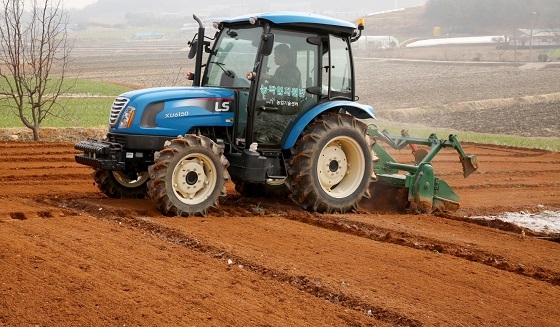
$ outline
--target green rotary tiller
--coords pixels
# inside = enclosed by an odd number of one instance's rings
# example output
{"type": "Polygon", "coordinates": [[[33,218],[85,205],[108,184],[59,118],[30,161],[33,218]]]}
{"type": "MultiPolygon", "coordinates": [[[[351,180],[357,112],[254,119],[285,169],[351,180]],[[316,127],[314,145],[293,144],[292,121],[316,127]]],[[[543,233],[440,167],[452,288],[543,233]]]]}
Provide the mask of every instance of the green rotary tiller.
{"type": "Polygon", "coordinates": [[[400,136],[391,136],[386,130],[380,131],[376,125],[370,124],[367,132],[376,139],[383,141],[393,148],[399,150],[409,145],[415,158],[415,164],[400,164],[377,142],[373,145],[373,149],[377,156],[374,170],[378,178],[375,183],[402,189],[408,189],[408,202],[410,211],[421,213],[431,213],[439,211],[453,211],[458,209],[460,198],[447,183],[434,175],[434,170],[431,162],[441,149],[452,147],[459,153],[459,158],[463,168],[463,173],[465,178],[478,169],[478,159],[473,155],[466,155],[455,135],[449,135],[448,140],[441,140],[433,133],[426,139],[410,137],[407,132],[403,130],[400,136]],[[416,145],[428,146],[431,150],[421,149],[416,145]],[[398,174],[402,171],[408,174],[398,174]]]}

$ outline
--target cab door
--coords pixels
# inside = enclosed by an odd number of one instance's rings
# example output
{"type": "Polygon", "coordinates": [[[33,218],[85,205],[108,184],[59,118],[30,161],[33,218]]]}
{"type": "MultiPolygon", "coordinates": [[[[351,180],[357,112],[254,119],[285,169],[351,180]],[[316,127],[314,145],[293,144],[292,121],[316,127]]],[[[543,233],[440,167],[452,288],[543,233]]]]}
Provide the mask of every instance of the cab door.
{"type": "Polygon", "coordinates": [[[317,84],[320,71],[318,63],[320,45],[309,43],[309,38],[317,38],[316,34],[296,32],[281,30],[273,30],[274,38],[273,51],[271,55],[262,57],[262,66],[258,78],[255,98],[252,141],[258,143],[258,147],[271,148],[280,148],[286,131],[300,113],[317,103],[317,96],[306,92],[306,88],[317,84]]]}
{"type": "Polygon", "coordinates": [[[256,28],[251,25],[227,26],[221,31],[209,55],[204,76],[201,84],[206,87],[214,87],[227,88],[233,90],[235,95],[235,100],[234,105],[230,106],[230,111],[235,111],[234,132],[234,141],[236,145],[243,145],[245,142],[245,137],[247,129],[248,113],[248,105],[250,97],[251,83],[247,78],[247,73],[254,70],[256,60],[259,58],[258,51],[263,31],[261,28],[256,28]]]}

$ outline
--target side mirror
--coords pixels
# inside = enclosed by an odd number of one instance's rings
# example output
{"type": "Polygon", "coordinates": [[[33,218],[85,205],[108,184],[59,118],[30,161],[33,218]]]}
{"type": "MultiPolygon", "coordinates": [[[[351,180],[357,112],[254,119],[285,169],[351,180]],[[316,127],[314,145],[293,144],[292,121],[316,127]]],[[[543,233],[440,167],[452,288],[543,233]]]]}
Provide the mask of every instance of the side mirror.
{"type": "Polygon", "coordinates": [[[188,58],[191,59],[195,57],[197,52],[197,48],[198,40],[192,40],[194,41],[190,42],[190,49],[188,54],[188,58]]]}
{"type": "Polygon", "coordinates": [[[274,34],[272,33],[267,33],[262,35],[262,41],[261,54],[265,56],[269,56],[272,53],[274,44],[274,34]]]}
{"type": "Polygon", "coordinates": [[[308,87],[306,90],[306,92],[314,95],[322,95],[322,87],[318,86],[311,86],[313,87],[308,87]]]}
{"type": "Polygon", "coordinates": [[[314,37],[309,37],[306,39],[307,43],[318,46],[322,44],[323,42],[322,38],[319,36],[312,36],[314,37]]]}

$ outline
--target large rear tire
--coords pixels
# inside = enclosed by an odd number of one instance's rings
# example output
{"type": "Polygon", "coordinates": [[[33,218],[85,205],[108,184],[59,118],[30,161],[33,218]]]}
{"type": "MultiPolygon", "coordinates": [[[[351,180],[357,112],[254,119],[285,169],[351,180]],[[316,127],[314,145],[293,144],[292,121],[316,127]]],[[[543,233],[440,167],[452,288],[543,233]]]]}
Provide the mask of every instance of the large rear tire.
{"type": "Polygon", "coordinates": [[[166,143],[165,147],[155,155],[155,163],[149,169],[151,179],[148,183],[148,194],[152,200],[164,214],[181,216],[206,215],[208,207],[217,207],[219,196],[226,196],[226,184],[230,178],[227,170],[229,163],[223,154],[223,149],[210,139],[204,136],[186,135],[185,137],[172,140],[166,143]]]}
{"type": "Polygon", "coordinates": [[[307,210],[330,213],[338,212],[345,213],[357,209],[359,201],[365,196],[369,197],[368,188],[373,176],[372,147],[374,141],[367,133],[367,126],[350,115],[344,114],[326,114],[321,116],[307,126],[302,135],[292,150],[292,157],[288,170],[287,186],[293,193],[292,200],[307,210]]]}
{"type": "Polygon", "coordinates": [[[149,175],[147,171],[145,171],[138,173],[137,178],[133,179],[122,172],[118,171],[113,171],[101,169],[97,169],[93,172],[92,176],[98,187],[103,193],[112,198],[144,198],[147,193],[147,188],[146,183],[149,179],[149,175]]]}

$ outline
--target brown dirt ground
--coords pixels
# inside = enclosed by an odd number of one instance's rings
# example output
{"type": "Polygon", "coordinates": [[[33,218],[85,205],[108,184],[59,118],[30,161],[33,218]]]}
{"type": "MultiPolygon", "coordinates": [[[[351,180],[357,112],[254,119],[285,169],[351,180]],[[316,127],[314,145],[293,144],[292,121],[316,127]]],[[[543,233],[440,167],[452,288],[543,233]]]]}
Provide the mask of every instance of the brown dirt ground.
{"type": "MultiPolygon", "coordinates": [[[[479,156],[480,171],[464,180],[456,153],[446,149],[433,161],[436,172],[461,196],[462,208],[453,214],[435,215],[412,215],[371,203],[357,213],[341,215],[309,214],[287,200],[242,198],[228,184],[228,196],[205,217],[173,218],[162,216],[149,200],[111,200],[99,192],[90,177],[91,169],[75,163],[73,145],[68,143],[31,143],[2,141],[0,147],[0,326],[127,325],[158,326],[162,325],[353,326],[558,326],[560,294],[560,244],[534,237],[509,224],[485,223],[468,220],[469,216],[521,210],[531,211],[544,208],[560,209],[560,153],[465,144],[465,151],[479,156]]],[[[412,161],[408,150],[394,154],[400,162],[412,161]]]]}

